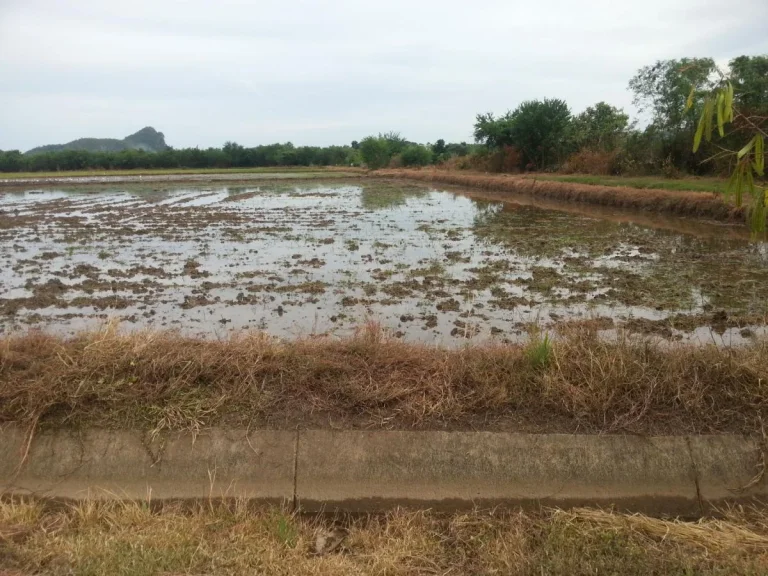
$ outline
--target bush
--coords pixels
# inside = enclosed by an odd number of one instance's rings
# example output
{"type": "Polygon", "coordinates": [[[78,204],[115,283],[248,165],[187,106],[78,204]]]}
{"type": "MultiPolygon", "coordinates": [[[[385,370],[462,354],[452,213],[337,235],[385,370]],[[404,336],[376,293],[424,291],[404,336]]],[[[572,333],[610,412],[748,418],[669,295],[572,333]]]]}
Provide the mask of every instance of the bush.
{"type": "Polygon", "coordinates": [[[388,168],[393,169],[402,168],[404,164],[403,163],[402,154],[396,154],[391,157],[387,165],[388,168]]]}
{"type": "Polygon", "coordinates": [[[362,159],[370,170],[375,170],[388,165],[391,155],[390,147],[386,139],[382,137],[377,137],[369,136],[362,140],[360,144],[360,152],[362,159]]]}
{"type": "Polygon", "coordinates": [[[589,149],[583,149],[570,156],[561,169],[561,172],[597,175],[606,175],[617,174],[619,171],[616,163],[617,151],[604,151],[589,149]]]}
{"type": "Polygon", "coordinates": [[[407,167],[412,166],[425,166],[432,163],[433,159],[433,152],[424,146],[416,144],[412,144],[407,146],[406,146],[401,155],[402,165],[407,167]]]}
{"type": "Polygon", "coordinates": [[[488,171],[493,172],[503,172],[507,173],[514,172],[519,172],[521,167],[522,157],[518,149],[512,146],[506,145],[489,156],[488,165],[488,171]]]}
{"type": "Polygon", "coordinates": [[[451,156],[441,161],[436,167],[442,170],[467,170],[472,168],[471,161],[472,155],[466,154],[468,155],[457,155],[451,156]]]}
{"type": "Polygon", "coordinates": [[[522,157],[518,150],[513,146],[505,145],[500,150],[492,151],[485,147],[481,147],[477,149],[472,153],[466,156],[462,156],[443,163],[442,167],[446,169],[456,168],[459,169],[470,169],[479,171],[499,173],[499,172],[512,173],[516,173],[520,171],[520,166],[522,157]]]}

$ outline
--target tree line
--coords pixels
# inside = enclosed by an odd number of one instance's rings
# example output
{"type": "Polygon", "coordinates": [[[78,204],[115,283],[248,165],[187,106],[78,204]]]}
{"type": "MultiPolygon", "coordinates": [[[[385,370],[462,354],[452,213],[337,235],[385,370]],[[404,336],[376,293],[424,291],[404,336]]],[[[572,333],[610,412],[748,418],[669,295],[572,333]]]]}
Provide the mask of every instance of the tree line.
{"type": "Polygon", "coordinates": [[[92,152],[77,150],[67,150],[26,154],[16,151],[0,152],[0,172],[25,172],[85,170],[140,169],[281,167],[285,166],[322,166],[360,164],[360,153],[352,146],[338,146],[318,147],[306,146],[296,147],[291,142],[247,147],[228,141],[222,148],[191,148],[169,149],[156,152],[147,152],[135,149],[118,151],[92,152]]]}
{"type": "Polygon", "coordinates": [[[555,98],[526,101],[501,115],[491,113],[477,114],[474,126],[475,145],[465,145],[461,151],[454,145],[420,145],[406,141],[395,132],[365,138],[361,144],[362,159],[369,167],[421,165],[454,161],[456,168],[472,168],[490,171],[542,171],[555,170],[601,174],[662,174],[673,177],[680,174],[729,173],[733,158],[719,153],[724,148],[732,148],[739,142],[749,122],[762,126],[768,125],[768,56],[740,56],[731,60],[726,71],[720,71],[712,58],[688,58],[660,61],[640,69],[630,80],[628,86],[635,104],[650,119],[643,128],[623,110],[601,101],[574,115],[566,101],[555,98]],[[717,142],[706,142],[695,152],[691,144],[699,123],[706,96],[727,78],[734,88],[734,105],[743,111],[742,118],[717,142]]]}
{"type": "Polygon", "coordinates": [[[628,81],[635,105],[650,118],[648,124],[641,128],[622,110],[601,101],[576,115],[572,114],[566,102],[557,98],[523,102],[515,109],[497,117],[490,113],[478,115],[474,127],[475,140],[484,144],[487,154],[512,154],[519,169],[569,171],[599,173],[662,173],[670,177],[682,173],[729,173],[731,158],[718,152],[739,143],[747,123],[768,126],[768,56],[741,56],[731,60],[726,71],[719,70],[712,58],[689,58],[661,61],[641,69],[628,81]],[[734,103],[743,112],[742,123],[736,123],[718,142],[705,142],[695,152],[692,144],[702,113],[706,95],[727,80],[734,86],[734,103]]]}
{"type": "Polygon", "coordinates": [[[290,143],[245,147],[229,141],[221,148],[188,148],[149,152],[134,150],[107,152],[66,151],[25,154],[15,151],[0,152],[1,172],[157,168],[229,168],[299,166],[365,165],[370,168],[421,166],[436,164],[493,171],[552,170],[595,173],[660,174],[672,176],[682,173],[698,174],[730,171],[732,158],[718,153],[723,148],[733,148],[749,125],[768,126],[768,55],[756,56],[740,56],[731,60],[725,72],[720,71],[712,58],[687,58],[660,61],[640,69],[628,82],[635,104],[650,120],[642,127],[624,111],[605,102],[598,102],[575,115],[564,100],[555,98],[527,101],[501,115],[491,113],[477,114],[474,126],[474,143],[447,143],[441,139],[427,145],[409,141],[396,132],[379,133],[344,146],[297,147],[290,143]],[[733,87],[734,104],[741,112],[739,118],[717,142],[705,141],[695,152],[691,145],[704,109],[705,96],[723,82],[724,73],[733,87]]]}

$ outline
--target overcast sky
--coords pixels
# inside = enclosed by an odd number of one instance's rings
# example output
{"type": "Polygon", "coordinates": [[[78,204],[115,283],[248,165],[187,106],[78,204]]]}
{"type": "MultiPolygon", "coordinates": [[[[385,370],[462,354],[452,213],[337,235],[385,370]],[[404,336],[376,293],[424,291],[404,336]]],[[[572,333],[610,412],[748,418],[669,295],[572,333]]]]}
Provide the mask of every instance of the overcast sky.
{"type": "Polygon", "coordinates": [[[470,141],[476,112],[502,112],[529,98],[558,97],[567,100],[574,113],[601,99],[634,113],[626,83],[637,69],[658,59],[708,55],[722,61],[741,54],[768,54],[768,0],[462,0],[387,0],[379,3],[362,0],[129,0],[0,0],[0,149],[23,149],[88,136],[121,138],[149,124],[162,132],[171,146],[219,146],[229,139],[247,146],[289,140],[298,145],[343,144],[380,131],[395,130],[414,141],[470,141]]]}

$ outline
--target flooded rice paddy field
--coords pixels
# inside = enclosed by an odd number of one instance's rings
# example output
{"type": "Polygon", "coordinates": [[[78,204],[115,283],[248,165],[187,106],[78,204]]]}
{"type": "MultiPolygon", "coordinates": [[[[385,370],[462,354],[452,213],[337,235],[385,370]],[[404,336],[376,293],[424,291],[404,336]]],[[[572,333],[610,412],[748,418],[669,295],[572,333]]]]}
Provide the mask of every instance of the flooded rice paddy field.
{"type": "Polygon", "coordinates": [[[347,335],[369,320],[378,322],[400,338],[451,345],[484,340],[516,341],[527,338],[532,325],[548,328],[576,323],[589,324],[612,335],[618,328],[667,338],[735,344],[764,331],[768,304],[768,251],[735,230],[714,224],[675,229],[628,222],[579,208],[579,213],[531,205],[531,200],[489,201],[419,185],[377,181],[262,183],[233,186],[218,182],[199,184],[114,185],[110,188],[46,189],[0,192],[0,332],[34,327],[67,334],[98,326],[110,319],[120,319],[122,328],[176,328],[189,335],[220,337],[241,329],[259,329],[284,338],[321,334],[347,335]]]}

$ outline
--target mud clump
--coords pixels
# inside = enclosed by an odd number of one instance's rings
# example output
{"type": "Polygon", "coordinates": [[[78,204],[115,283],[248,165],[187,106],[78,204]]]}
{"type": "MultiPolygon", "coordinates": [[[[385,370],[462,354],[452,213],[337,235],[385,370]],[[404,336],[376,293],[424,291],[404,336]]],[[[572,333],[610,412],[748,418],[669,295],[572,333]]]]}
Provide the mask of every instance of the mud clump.
{"type": "Polygon", "coordinates": [[[183,273],[195,279],[198,278],[205,278],[210,276],[209,272],[200,270],[200,263],[193,259],[190,259],[185,262],[183,269],[183,273]]]}
{"type": "Polygon", "coordinates": [[[460,303],[455,298],[451,298],[438,303],[436,307],[438,311],[444,312],[455,311],[459,311],[460,307],[460,303]]]}
{"type": "Polygon", "coordinates": [[[218,301],[209,298],[205,295],[185,295],[183,303],[179,306],[183,309],[189,309],[200,306],[206,306],[211,305],[216,303],[218,301]]]}
{"type": "Polygon", "coordinates": [[[97,279],[102,271],[98,267],[88,264],[82,264],[82,263],[75,266],[71,275],[70,274],[70,278],[75,278],[83,276],[90,279],[97,279]]]}

